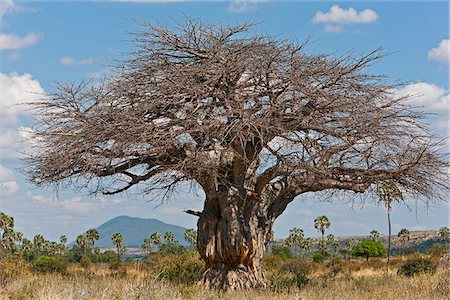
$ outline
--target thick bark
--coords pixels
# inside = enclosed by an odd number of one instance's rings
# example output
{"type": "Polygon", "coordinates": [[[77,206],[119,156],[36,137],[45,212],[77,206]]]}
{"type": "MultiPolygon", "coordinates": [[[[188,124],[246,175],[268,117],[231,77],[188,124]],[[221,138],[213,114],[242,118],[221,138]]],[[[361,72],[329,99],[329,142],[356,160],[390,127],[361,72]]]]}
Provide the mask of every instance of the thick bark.
{"type": "Polygon", "coordinates": [[[228,290],[258,288],[265,288],[267,284],[263,263],[265,248],[270,239],[271,230],[274,219],[269,216],[267,207],[261,199],[241,193],[236,189],[232,188],[227,191],[218,192],[207,196],[204,209],[198,221],[198,249],[202,258],[206,263],[207,268],[203,276],[203,282],[207,287],[223,290],[228,290]]]}

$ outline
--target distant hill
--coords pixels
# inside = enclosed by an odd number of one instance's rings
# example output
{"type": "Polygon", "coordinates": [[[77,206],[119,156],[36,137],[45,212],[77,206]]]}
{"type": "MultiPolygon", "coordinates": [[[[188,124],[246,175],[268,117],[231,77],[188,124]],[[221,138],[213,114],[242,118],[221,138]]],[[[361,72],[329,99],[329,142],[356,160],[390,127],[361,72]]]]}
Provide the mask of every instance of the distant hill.
{"type": "Polygon", "coordinates": [[[110,220],[96,228],[99,233],[100,239],[96,242],[96,246],[103,248],[113,248],[114,246],[111,241],[111,237],[113,233],[117,232],[122,234],[124,238],[124,243],[127,248],[138,248],[142,245],[144,238],[149,238],[153,232],[159,232],[163,237],[166,232],[170,231],[174,233],[175,240],[177,240],[181,245],[186,246],[190,245],[184,239],[184,232],[185,228],[178,226],[165,223],[156,219],[145,219],[126,216],[119,216],[110,220]]]}

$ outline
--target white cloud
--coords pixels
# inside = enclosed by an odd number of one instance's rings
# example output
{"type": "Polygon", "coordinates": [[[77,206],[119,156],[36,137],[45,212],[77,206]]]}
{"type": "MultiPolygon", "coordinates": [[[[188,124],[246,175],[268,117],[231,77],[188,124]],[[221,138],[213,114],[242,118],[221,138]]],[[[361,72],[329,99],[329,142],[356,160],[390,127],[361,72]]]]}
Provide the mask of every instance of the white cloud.
{"type": "Polygon", "coordinates": [[[14,72],[9,74],[0,73],[0,115],[17,114],[26,114],[27,112],[21,104],[26,104],[24,103],[35,101],[44,97],[44,91],[39,82],[33,78],[31,74],[27,73],[20,75],[14,72]]]}
{"type": "Polygon", "coordinates": [[[358,12],[354,8],[343,9],[337,5],[333,5],[329,12],[318,11],[312,19],[312,23],[316,24],[319,23],[325,23],[324,31],[336,33],[343,32],[345,29],[344,24],[367,24],[375,22],[377,20],[378,16],[376,12],[370,9],[366,9],[362,11],[358,12]]]}
{"type": "Polygon", "coordinates": [[[420,106],[424,109],[432,112],[443,113],[449,109],[450,99],[450,94],[445,89],[433,84],[425,82],[418,82],[416,83],[409,84],[402,88],[397,90],[396,92],[398,96],[411,96],[409,103],[416,106],[420,106]]]}
{"type": "Polygon", "coordinates": [[[92,65],[97,63],[98,62],[94,59],[89,57],[89,58],[77,60],[71,57],[67,56],[63,57],[60,59],[61,64],[69,66],[78,65],[92,65]]]}
{"type": "Polygon", "coordinates": [[[330,10],[330,12],[325,13],[321,11],[317,12],[312,21],[314,23],[332,23],[339,24],[360,23],[364,24],[371,23],[377,20],[378,16],[374,10],[368,9],[358,12],[354,9],[350,8],[346,10],[341,8],[337,5],[333,5],[330,10]]]}
{"type": "Polygon", "coordinates": [[[82,201],[80,197],[79,196],[75,196],[75,197],[65,200],[62,202],[62,206],[72,212],[78,213],[82,213],[87,212],[93,209],[94,209],[95,206],[93,202],[82,201]]]}
{"type": "Polygon", "coordinates": [[[250,11],[256,9],[257,4],[262,2],[266,2],[268,0],[232,0],[228,8],[228,11],[231,12],[238,13],[242,13],[250,11]]]}
{"type": "Polygon", "coordinates": [[[439,61],[450,65],[450,46],[449,48],[450,43],[450,39],[443,39],[438,46],[428,51],[428,59],[433,60],[439,61]]]}
{"type": "Polygon", "coordinates": [[[12,34],[0,33],[0,50],[8,50],[12,49],[15,50],[31,46],[35,44],[41,39],[42,35],[37,33],[30,33],[23,37],[20,37],[16,35],[12,34]]]}

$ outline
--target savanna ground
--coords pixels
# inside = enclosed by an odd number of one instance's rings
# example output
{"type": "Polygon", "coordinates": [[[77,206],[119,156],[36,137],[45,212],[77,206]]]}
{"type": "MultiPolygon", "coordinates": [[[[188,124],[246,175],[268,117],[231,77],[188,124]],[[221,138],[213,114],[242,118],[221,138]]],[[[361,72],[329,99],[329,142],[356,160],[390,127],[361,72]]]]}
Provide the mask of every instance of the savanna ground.
{"type": "Polygon", "coordinates": [[[371,258],[368,262],[364,259],[338,259],[316,262],[292,258],[285,260],[275,256],[268,256],[265,261],[270,288],[263,291],[236,291],[222,292],[209,290],[196,283],[201,276],[203,264],[194,253],[189,252],[181,255],[171,255],[154,256],[144,262],[111,264],[78,263],[68,264],[65,271],[46,273],[35,272],[32,264],[19,260],[4,260],[0,262],[0,299],[160,299],[340,299],[449,299],[449,257],[431,257],[437,267],[436,272],[431,274],[421,274],[411,277],[397,275],[398,268],[411,256],[393,257],[389,274],[386,273],[385,259],[371,258]]]}

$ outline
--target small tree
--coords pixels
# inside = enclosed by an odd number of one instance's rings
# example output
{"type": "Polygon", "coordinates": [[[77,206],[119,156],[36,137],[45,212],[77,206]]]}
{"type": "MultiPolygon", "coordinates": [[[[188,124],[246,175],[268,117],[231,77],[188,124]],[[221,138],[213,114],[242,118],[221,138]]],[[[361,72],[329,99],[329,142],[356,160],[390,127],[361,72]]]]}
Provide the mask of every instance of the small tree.
{"type": "Polygon", "coordinates": [[[380,257],[385,255],[386,254],[386,250],[382,242],[380,241],[368,240],[364,240],[360,242],[353,246],[352,251],[352,255],[356,256],[357,257],[365,257],[367,261],[370,257],[380,257]]]}
{"type": "Polygon", "coordinates": [[[35,235],[33,239],[33,244],[35,251],[37,257],[39,257],[42,250],[43,246],[45,242],[45,240],[43,236],[41,235],[35,235]]]}

